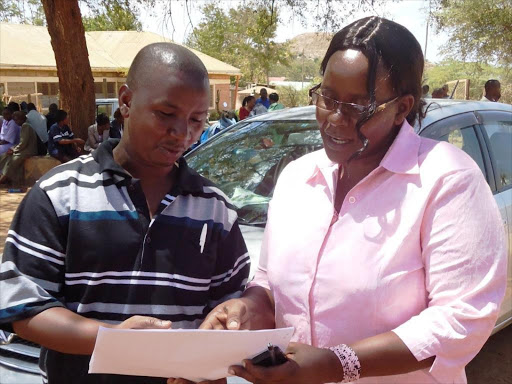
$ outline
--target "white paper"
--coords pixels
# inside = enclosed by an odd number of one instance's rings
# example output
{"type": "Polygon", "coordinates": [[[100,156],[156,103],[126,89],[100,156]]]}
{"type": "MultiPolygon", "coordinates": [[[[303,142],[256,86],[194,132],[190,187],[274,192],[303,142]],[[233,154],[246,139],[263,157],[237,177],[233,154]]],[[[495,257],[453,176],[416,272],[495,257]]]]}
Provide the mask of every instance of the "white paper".
{"type": "Polygon", "coordinates": [[[172,330],[122,330],[100,327],[89,368],[89,373],[104,373],[171,378],[169,377],[179,377],[194,381],[213,380],[230,376],[227,369],[232,365],[240,365],[243,359],[252,358],[266,349],[269,342],[285,351],[293,333],[293,328],[286,328],[271,330],[249,331],[193,330],[176,329],[172,330]]]}

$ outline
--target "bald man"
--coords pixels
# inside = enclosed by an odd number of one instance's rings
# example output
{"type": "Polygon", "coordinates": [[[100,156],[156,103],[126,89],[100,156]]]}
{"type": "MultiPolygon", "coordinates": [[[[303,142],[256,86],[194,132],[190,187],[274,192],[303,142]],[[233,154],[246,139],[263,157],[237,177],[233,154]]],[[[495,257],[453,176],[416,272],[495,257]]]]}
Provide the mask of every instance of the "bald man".
{"type": "Polygon", "coordinates": [[[84,156],[55,168],[38,181],[21,204],[9,231],[0,272],[0,322],[3,328],[42,345],[40,365],[48,384],[89,383],[165,383],[166,379],[126,376],[87,374],[90,359],[99,326],[119,329],[140,328],[197,328],[211,309],[228,298],[240,296],[249,274],[250,261],[237,221],[236,211],[226,196],[210,182],[189,168],[182,156],[183,152],[199,138],[206,119],[209,103],[209,84],[207,71],[199,58],[186,48],[174,44],[160,43],[147,46],[137,54],[129,71],[127,83],[119,89],[119,106],[125,122],[122,140],[111,139],[101,144],[93,154],[84,156]]]}

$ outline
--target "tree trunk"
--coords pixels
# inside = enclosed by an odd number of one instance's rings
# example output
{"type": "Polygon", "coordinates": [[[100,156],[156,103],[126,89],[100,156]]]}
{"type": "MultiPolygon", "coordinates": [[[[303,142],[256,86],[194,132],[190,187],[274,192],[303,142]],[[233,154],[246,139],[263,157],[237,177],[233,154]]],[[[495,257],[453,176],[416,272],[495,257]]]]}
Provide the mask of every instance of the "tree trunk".
{"type": "Polygon", "coordinates": [[[60,108],[68,112],[71,127],[78,138],[86,139],[88,126],[94,123],[95,115],[95,104],[94,81],[90,65],[84,30],[78,0],[42,0],[48,26],[52,46],[55,56],[59,81],[59,94],[60,108]]]}

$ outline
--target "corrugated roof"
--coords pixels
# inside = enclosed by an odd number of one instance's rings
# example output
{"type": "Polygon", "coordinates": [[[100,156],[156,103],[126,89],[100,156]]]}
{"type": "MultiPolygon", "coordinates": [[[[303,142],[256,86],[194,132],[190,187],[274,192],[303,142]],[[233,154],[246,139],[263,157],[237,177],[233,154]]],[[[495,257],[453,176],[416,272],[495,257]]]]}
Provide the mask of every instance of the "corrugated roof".
{"type": "MultiPolygon", "coordinates": [[[[0,23],[0,66],[5,67],[57,67],[47,28],[29,25],[4,23],[0,23]]],[[[133,59],[140,49],[149,44],[157,42],[172,42],[172,41],[152,32],[121,31],[96,31],[94,32],[86,32],[86,39],[91,67],[97,69],[121,70],[130,66],[133,59]]],[[[210,74],[240,75],[241,71],[237,68],[195,50],[191,49],[202,61],[210,74]]]]}

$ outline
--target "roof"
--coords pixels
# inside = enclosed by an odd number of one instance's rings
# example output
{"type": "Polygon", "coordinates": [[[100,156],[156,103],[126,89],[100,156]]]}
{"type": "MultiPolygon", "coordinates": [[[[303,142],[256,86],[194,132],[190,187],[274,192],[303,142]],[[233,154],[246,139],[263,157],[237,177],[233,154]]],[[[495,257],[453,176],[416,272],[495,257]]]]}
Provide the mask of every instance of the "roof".
{"type": "MultiPolygon", "coordinates": [[[[0,67],[56,68],[56,64],[48,30],[44,27],[22,24],[0,23],[0,67]],[[21,35],[24,41],[30,42],[27,50],[27,45],[19,43],[21,35]]],[[[94,69],[120,71],[129,68],[136,54],[146,45],[157,42],[171,42],[173,41],[152,32],[122,31],[97,31],[85,33],[91,67],[94,69]]],[[[235,75],[242,74],[239,69],[207,55],[187,47],[199,57],[207,69],[209,74],[235,75]]]]}
{"type": "Polygon", "coordinates": [[[250,95],[259,94],[260,90],[263,88],[274,91],[275,89],[275,87],[271,86],[255,86],[257,87],[253,87],[241,90],[242,89],[239,89],[238,94],[241,95],[250,95]]]}

